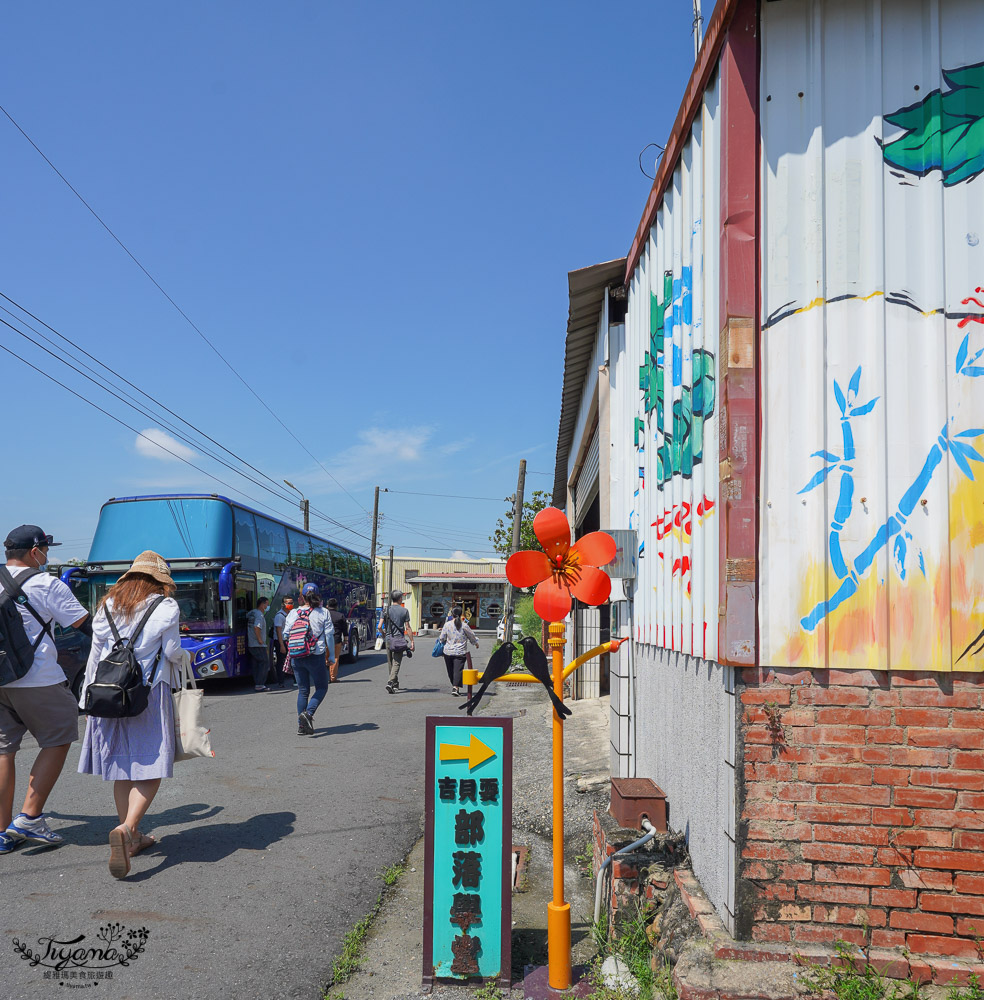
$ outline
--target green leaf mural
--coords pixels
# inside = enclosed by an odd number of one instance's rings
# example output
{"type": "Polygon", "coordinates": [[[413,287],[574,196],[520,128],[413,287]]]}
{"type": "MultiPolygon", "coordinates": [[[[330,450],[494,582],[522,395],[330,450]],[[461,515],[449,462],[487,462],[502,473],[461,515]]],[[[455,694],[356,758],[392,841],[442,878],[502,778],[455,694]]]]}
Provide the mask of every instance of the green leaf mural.
{"type": "Polygon", "coordinates": [[[950,186],[972,179],[984,171],[984,62],[952,70],[943,70],[943,77],[949,88],[945,93],[941,88],[931,92],[920,102],[884,116],[884,122],[904,130],[904,134],[883,145],[883,156],[889,165],[910,174],[922,177],[934,170],[941,170],[944,185],[950,186]]]}

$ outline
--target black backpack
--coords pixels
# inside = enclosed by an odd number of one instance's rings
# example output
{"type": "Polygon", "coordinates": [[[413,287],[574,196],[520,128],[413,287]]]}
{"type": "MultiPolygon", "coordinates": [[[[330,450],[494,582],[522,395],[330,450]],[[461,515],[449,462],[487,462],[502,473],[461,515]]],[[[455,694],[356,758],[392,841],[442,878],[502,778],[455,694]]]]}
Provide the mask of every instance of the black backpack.
{"type": "MultiPolygon", "coordinates": [[[[94,680],[87,686],[84,710],[91,716],[102,718],[127,718],[140,715],[147,707],[152,686],[144,683],[143,672],[134,652],[136,642],[152,614],[165,597],[161,595],[153,601],[130,636],[122,639],[107,605],[103,609],[115,639],[112,651],[97,664],[94,680]]],[[[155,659],[155,671],[163,654],[163,646],[155,659]]]]}
{"type": "Polygon", "coordinates": [[[33,665],[36,652],[46,634],[51,637],[50,622],[43,619],[31,605],[22,590],[24,582],[39,574],[40,570],[32,570],[15,579],[5,566],[0,566],[0,651],[0,687],[26,675],[33,665]],[[20,611],[19,606],[25,607],[41,625],[41,631],[33,644],[28,638],[20,611]]]}

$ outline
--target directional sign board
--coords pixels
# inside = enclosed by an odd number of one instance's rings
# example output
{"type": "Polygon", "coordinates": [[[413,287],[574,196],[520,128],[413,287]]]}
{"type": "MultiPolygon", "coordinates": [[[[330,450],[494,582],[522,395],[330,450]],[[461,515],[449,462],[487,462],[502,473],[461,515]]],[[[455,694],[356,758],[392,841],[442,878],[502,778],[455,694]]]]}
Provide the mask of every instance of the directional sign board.
{"type": "Polygon", "coordinates": [[[480,719],[430,717],[426,718],[426,801],[424,943],[423,983],[428,987],[438,980],[496,979],[508,986],[511,966],[512,816],[512,718],[487,717],[480,719]]]}

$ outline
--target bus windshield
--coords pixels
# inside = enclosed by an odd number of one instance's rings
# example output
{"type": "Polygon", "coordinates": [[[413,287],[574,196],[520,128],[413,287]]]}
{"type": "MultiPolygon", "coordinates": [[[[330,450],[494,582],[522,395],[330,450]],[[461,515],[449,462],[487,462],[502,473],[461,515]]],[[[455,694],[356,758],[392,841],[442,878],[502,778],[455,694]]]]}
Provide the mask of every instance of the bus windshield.
{"type": "MultiPolygon", "coordinates": [[[[174,597],[180,607],[180,624],[183,631],[198,632],[225,632],[227,624],[222,615],[222,606],[219,600],[217,574],[209,573],[196,580],[185,579],[175,580],[176,590],[174,597]]],[[[115,581],[97,578],[91,581],[91,598],[96,608],[115,581]]],[[[178,574],[184,578],[189,574],[178,574]]]]}

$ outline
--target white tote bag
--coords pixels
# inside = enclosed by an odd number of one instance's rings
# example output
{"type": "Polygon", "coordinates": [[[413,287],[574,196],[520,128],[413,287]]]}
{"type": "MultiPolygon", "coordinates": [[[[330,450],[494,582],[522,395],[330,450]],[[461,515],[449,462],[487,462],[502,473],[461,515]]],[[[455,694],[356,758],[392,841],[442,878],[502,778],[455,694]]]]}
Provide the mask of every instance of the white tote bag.
{"type": "Polygon", "coordinates": [[[189,654],[183,650],[181,660],[180,687],[172,693],[174,704],[175,742],[175,762],[200,757],[214,758],[215,754],[211,749],[209,736],[210,730],[204,725],[203,712],[203,692],[197,688],[194,676],[191,670],[189,654]]]}

